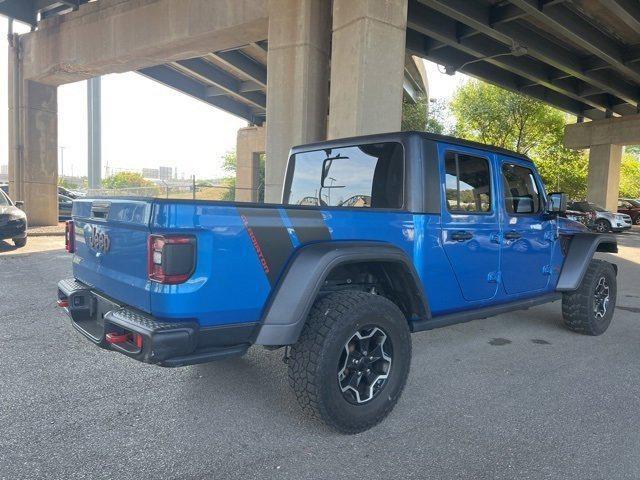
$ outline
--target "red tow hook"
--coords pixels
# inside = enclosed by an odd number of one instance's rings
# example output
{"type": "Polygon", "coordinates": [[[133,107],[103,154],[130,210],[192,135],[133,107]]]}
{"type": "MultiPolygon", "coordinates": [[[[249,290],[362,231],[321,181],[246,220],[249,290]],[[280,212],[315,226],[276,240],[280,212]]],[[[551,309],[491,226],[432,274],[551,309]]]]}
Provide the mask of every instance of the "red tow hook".
{"type": "Polygon", "coordinates": [[[69,303],[68,299],[58,299],[57,302],[57,306],[61,308],[65,308],[69,307],[69,303]]]}
{"type": "Polygon", "coordinates": [[[138,348],[142,348],[142,335],[135,333],[127,333],[121,334],[114,332],[108,332],[105,337],[106,342],[110,344],[120,344],[130,342],[134,343],[138,348]]]}

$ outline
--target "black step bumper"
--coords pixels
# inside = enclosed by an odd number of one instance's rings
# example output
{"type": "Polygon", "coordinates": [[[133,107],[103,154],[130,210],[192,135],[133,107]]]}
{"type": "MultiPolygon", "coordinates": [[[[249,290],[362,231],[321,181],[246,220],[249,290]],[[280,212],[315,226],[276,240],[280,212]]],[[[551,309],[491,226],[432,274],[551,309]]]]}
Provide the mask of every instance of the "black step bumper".
{"type": "Polygon", "coordinates": [[[243,355],[250,346],[257,324],[251,323],[226,326],[201,328],[196,321],[163,321],[116,302],[75,279],[68,279],[58,282],[58,304],[71,318],[73,326],[88,339],[100,347],[116,351],[142,362],[169,367],[183,366],[243,355]]]}

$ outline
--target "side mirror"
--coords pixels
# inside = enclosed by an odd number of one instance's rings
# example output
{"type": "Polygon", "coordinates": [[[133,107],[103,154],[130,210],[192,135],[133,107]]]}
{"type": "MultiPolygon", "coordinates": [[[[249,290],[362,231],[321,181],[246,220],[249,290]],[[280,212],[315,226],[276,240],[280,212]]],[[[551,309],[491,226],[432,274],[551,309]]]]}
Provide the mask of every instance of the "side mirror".
{"type": "Polygon", "coordinates": [[[553,192],[548,195],[547,206],[547,211],[550,213],[558,213],[562,214],[566,212],[567,208],[568,199],[566,193],[560,192],[553,192]]]}
{"type": "Polygon", "coordinates": [[[24,202],[22,201],[15,201],[14,203],[16,207],[17,207],[21,209],[23,208],[24,204],[24,202]]]}

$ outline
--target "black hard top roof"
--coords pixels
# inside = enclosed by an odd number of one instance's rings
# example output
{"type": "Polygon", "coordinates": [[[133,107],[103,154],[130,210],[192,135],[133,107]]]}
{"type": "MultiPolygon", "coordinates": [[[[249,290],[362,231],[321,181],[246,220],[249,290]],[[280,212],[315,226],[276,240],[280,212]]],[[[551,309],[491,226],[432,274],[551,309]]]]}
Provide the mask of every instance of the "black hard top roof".
{"type": "Polygon", "coordinates": [[[450,136],[418,131],[404,131],[351,137],[322,141],[296,146],[291,149],[292,154],[322,149],[329,147],[343,147],[369,143],[397,141],[401,142],[406,140],[411,137],[418,136],[422,138],[437,142],[469,147],[522,159],[532,161],[528,156],[503,148],[450,136]]]}

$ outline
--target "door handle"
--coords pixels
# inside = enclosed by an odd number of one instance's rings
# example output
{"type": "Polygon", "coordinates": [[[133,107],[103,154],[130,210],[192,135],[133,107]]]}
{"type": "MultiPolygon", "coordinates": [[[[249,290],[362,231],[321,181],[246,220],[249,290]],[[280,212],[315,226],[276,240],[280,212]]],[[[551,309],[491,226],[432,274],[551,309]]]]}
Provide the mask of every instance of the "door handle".
{"type": "Polygon", "coordinates": [[[509,231],[504,234],[504,238],[508,240],[516,240],[521,238],[522,236],[521,234],[516,231],[509,231]]]}
{"type": "Polygon", "coordinates": [[[473,238],[473,234],[471,232],[465,231],[456,231],[451,234],[451,238],[456,241],[461,242],[469,240],[473,238]]]}

